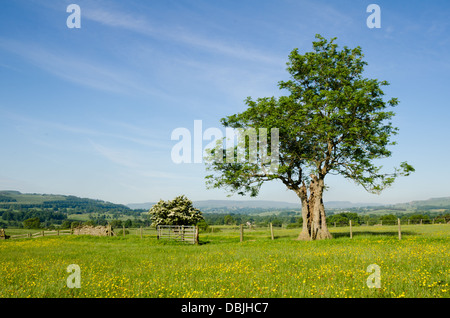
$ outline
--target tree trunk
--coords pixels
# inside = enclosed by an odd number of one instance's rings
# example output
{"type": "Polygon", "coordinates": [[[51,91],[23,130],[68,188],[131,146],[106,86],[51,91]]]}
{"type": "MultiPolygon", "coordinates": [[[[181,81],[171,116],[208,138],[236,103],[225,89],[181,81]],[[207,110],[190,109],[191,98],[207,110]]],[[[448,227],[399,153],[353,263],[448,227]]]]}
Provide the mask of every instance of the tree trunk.
{"type": "Polygon", "coordinates": [[[322,196],[323,196],[324,182],[323,178],[320,179],[313,175],[310,185],[310,192],[308,197],[306,184],[303,184],[297,193],[301,200],[302,204],[302,213],[303,225],[302,230],[298,237],[298,240],[307,240],[328,239],[332,237],[327,228],[325,212],[322,196]]]}

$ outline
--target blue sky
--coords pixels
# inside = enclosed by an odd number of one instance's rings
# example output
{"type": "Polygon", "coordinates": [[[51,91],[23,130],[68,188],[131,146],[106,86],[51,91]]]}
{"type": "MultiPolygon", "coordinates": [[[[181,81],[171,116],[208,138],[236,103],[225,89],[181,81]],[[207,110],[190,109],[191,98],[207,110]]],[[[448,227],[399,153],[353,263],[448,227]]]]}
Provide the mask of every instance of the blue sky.
{"type": "MultiPolygon", "coordinates": [[[[171,199],[183,193],[193,200],[224,199],[227,193],[223,190],[207,190],[204,183],[205,164],[174,164],[171,159],[171,149],[177,142],[170,139],[173,130],[181,126],[193,131],[194,120],[202,120],[203,128],[220,127],[220,118],[245,110],[245,97],[279,96],[278,81],[289,79],[285,64],[290,50],[310,51],[316,33],[328,38],[337,37],[339,46],[361,46],[367,62],[365,77],[389,81],[391,85],[385,89],[386,98],[397,97],[400,101],[393,124],[400,129],[392,157],[382,162],[388,169],[406,160],[416,168],[416,174],[401,179],[380,195],[367,194],[363,189],[340,177],[327,177],[326,181],[330,188],[325,194],[324,201],[341,200],[359,202],[393,203],[449,196],[449,134],[450,8],[449,1],[226,1],[83,1],[7,0],[1,3],[0,20],[0,189],[13,189],[25,192],[69,194],[120,203],[143,202],[171,199]],[[73,2],[81,7],[81,29],[68,29],[66,7],[73,2]],[[372,2],[381,7],[381,29],[368,29],[366,8],[372,2]]],[[[279,182],[263,185],[258,199],[298,202],[297,198],[279,182]]],[[[250,199],[235,196],[231,199],[250,199]]]]}

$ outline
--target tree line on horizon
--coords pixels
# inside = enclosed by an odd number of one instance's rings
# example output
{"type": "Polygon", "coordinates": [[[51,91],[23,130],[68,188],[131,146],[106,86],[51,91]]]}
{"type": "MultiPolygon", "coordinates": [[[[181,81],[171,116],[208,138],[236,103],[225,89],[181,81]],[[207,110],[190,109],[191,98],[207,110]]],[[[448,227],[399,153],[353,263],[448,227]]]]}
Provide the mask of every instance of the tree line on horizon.
{"type": "MultiPolygon", "coordinates": [[[[102,225],[110,225],[114,228],[132,228],[147,227],[155,225],[150,216],[129,218],[127,220],[115,218],[111,215],[103,214],[89,217],[89,220],[83,221],[70,219],[66,214],[57,212],[49,211],[32,210],[27,212],[20,212],[0,211],[0,228],[6,228],[10,227],[19,228],[28,228],[32,229],[43,228],[53,229],[57,228],[64,229],[74,228],[80,225],[89,225],[93,226],[102,225]]],[[[430,224],[434,221],[436,223],[446,223],[450,222],[450,210],[444,210],[443,212],[421,211],[417,213],[393,213],[381,215],[377,214],[371,214],[363,215],[353,212],[330,213],[327,220],[329,226],[348,226],[351,219],[354,226],[365,225],[373,225],[377,224],[390,225],[397,224],[397,218],[400,218],[403,224],[410,222],[410,224],[430,224]]],[[[236,226],[250,222],[252,226],[261,227],[268,226],[270,222],[274,227],[301,228],[303,220],[299,214],[294,211],[283,211],[276,214],[264,215],[258,215],[231,213],[227,214],[221,213],[204,213],[202,219],[195,223],[204,231],[208,231],[208,227],[222,225],[236,226]]]]}

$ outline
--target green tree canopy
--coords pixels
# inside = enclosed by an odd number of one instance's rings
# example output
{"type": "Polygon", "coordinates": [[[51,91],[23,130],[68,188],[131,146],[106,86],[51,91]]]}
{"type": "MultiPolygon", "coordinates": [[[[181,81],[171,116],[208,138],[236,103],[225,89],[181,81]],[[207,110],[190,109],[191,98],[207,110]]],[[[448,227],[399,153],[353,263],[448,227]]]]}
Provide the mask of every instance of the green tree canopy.
{"type": "MultiPolygon", "coordinates": [[[[382,87],[387,86],[389,82],[364,78],[363,74],[365,63],[360,46],[352,49],[345,46],[339,50],[334,38],[328,41],[320,35],[316,35],[317,41],[313,42],[313,51],[302,54],[296,48],[290,53],[287,69],[290,75],[290,80],[279,82],[279,88],[288,92],[287,96],[258,98],[254,100],[250,97],[246,99],[247,109],[241,113],[225,117],[221,121],[225,127],[246,129],[253,128],[279,129],[279,166],[276,173],[267,173],[267,162],[261,160],[255,163],[245,162],[231,163],[224,160],[217,160],[212,156],[207,158],[207,169],[212,172],[206,178],[208,188],[225,188],[233,193],[257,195],[262,184],[267,181],[280,180],[290,190],[294,191],[301,200],[302,208],[303,227],[299,239],[311,239],[330,238],[326,223],[322,197],[325,186],[324,180],[326,175],[333,174],[341,175],[364,187],[369,192],[378,193],[393,183],[396,177],[408,174],[415,170],[408,163],[402,162],[400,167],[389,173],[382,171],[382,166],[376,164],[376,160],[391,157],[391,152],[387,147],[396,144],[390,138],[397,133],[398,129],[392,125],[393,112],[387,108],[397,106],[398,100],[394,98],[384,102],[382,87]]],[[[224,155],[230,151],[221,151],[224,155]]]]}
{"type": "Polygon", "coordinates": [[[40,224],[40,219],[37,217],[33,218],[30,218],[23,221],[23,224],[24,228],[31,229],[36,229],[40,228],[41,222],[40,224]]]}

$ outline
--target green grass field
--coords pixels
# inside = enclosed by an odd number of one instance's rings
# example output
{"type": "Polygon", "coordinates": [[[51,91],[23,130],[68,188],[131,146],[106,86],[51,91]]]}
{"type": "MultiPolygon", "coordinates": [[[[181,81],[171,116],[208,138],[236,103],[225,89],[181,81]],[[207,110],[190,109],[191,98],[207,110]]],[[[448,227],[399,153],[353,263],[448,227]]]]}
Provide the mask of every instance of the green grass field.
{"type": "MultiPolygon", "coordinates": [[[[404,225],[402,229],[402,240],[398,240],[396,226],[353,227],[353,239],[349,238],[349,227],[329,228],[335,239],[323,241],[295,241],[300,229],[275,229],[275,240],[271,240],[268,228],[245,231],[244,242],[239,243],[239,230],[235,227],[223,227],[219,233],[200,233],[200,245],[189,245],[174,242],[157,241],[153,231],[145,231],[142,240],[133,229],[127,237],[59,236],[0,241],[0,297],[168,297],[387,297],[409,297],[432,298],[450,296],[450,225],[404,225]],[[66,271],[69,264],[78,264],[81,270],[81,288],[68,288],[66,281],[70,274],[66,271]],[[367,280],[372,273],[366,271],[370,263],[380,266],[381,288],[368,288],[367,280]]],[[[7,230],[7,234],[19,234],[20,230],[7,230]]]]}

